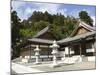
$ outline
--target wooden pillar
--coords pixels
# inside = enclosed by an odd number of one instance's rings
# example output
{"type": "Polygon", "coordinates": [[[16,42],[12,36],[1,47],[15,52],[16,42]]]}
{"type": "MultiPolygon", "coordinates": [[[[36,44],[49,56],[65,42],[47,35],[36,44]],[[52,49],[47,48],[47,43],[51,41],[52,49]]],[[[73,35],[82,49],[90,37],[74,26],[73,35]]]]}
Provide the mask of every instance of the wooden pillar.
{"type": "MultiPolygon", "coordinates": [[[[38,42],[38,46],[40,49],[40,44],[38,42]]],[[[40,54],[39,57],[40,59],[40,54]]],[[[42,51],[42,50],[41,49],[41,51],[42,51]]]]}
{"type": "Polygon", "coordinates": [[[85,56],[86,54],[86,43],[85,39],[80,39],[80,56],[84,54],[85,56]]]}
{"type": "Polygon", "coordinates": [[[95,40],[93,44],[94,50],[93,54],[95,57],[96,53],[96,43],[95,40]]]}
{"type": "Polygon", "coordinates": [[[84,41],[84,46],[85,54],[86,56],[86,38],[84,41]]]}
{"type": "Polygon", "coordinates": [[[95,56],[96,54],[96,40],[94,35],[93,39],[94,39],[93,45],[94,49],[93,55],[95,56]]]}
{"type": "Polygon", "coordinates": [[[70,57],[70,45],[68,48],[68,57],[70,57]]]}
{"type": "MultiPolygon", "coordinates": [[[[48,59],[49,57],[49,51],[46,52],[48,52],[48,59]]],[[[49,44],[48,46],[48,50],[49,50],[49,44]]]]}
{"type": "Polygon", "coordinates": [[[30,44],[30,60],[31,58],[31,42],[30,44]]]}
{"type": "Polygon", "coordinates": [[[81,41],[79,47],[80,45],[80,56],[82,56],[82,50],[81,41]]]}
{"type": "Polygon", "coordinates": [[[81,46],[82,54],[86,55],[86,41],[87,40],[83,39],[81,41],[81,46]]]}

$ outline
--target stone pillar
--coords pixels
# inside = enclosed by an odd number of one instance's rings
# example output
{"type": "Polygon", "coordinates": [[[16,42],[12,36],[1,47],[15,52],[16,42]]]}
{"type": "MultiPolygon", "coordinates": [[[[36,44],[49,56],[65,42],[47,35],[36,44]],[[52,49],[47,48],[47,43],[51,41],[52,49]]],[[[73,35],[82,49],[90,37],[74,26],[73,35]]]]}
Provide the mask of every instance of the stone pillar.
{"type": "Polygon", "coordinates": [[[39,64],[40,63],[39,60],[39,56],[40,56],[39,52],[40,50],[38,44],[35,49],[34,48],[35,54],[36,59],[35,64],[39,64]]]}
{"type": "Polygon", "coordinates": [[[69,58],[69,47],[65,47],[65,53],[69,58]]]}
{"type": "Polygon", "coordinates": [[[57,58],[59,45],[58,46],[56,41],[53,41],[53,43],[50,47],[52,48],[52,53],[51,53],[53,56],[53,62],[51,66],[54,67],[55,67],[59,66],[57,62],[57,58]]]}

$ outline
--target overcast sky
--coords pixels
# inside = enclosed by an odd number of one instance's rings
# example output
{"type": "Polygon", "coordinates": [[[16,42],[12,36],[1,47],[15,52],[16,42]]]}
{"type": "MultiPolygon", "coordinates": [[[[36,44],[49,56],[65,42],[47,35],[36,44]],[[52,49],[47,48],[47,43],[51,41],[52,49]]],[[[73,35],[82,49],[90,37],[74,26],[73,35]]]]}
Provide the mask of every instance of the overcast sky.
{"type": "Polygon", "coordinates": [[[21,1],[12,1],[11,7],[12,5],[12,10],[15,10],[16,11],[18,15],[21,20],[26,19],[31,16],[34,11],[39,11],[43,12],[47,11],[51,14],[61,13],[62,14],[65,16],[70,15],[68,16],[73,16],[77,18],[80,16],[78,16],[79,12],[83,10],[88,12],[89,16],[91,16],[92,20],[93,18],[94,24],[95,26],[95,15],[96,17],[95,13],[96,15],[95,9],[96,11],[95,7],[96,8],[95,6],[85,5],[79,5],[65,4],[61,4],[47,3],[41,3],[35,2],[21,1]]]}

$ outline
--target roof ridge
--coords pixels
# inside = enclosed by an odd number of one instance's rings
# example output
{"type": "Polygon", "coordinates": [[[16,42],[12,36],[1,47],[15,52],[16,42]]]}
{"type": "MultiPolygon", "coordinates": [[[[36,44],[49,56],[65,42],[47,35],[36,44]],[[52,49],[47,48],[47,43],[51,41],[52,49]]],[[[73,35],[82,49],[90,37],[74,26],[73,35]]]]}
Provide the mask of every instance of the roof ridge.
{"type": "Polygon", "coordinates": [[[38,32],[34,37],[37,37],[43,34],[48,31],[49,27],[48,25],[47,27],[46,27],[38,32]]]}
{"type": "Polygon", "coordinates": [[[90,28],[90,29],[95,31],[95,28],[89,25],[82,21],[80,23],[81,26],[85,26],[89,28],[90,28]]]}

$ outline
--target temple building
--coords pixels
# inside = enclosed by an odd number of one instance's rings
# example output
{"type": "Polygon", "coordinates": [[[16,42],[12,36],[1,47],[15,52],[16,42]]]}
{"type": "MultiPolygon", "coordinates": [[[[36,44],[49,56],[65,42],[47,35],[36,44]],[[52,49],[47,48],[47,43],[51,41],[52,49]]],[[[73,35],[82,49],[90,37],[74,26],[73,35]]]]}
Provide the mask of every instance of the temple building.
{"type": "MultiPolygon", "coordinates": [[[[92,27],[81,21],[79,21],[79,24],[74,30],[70,36],[61,40],[57,40],[57,44],[59,44],[60,45],[59,52],[61,56],[62,57],[64,53],[66,55],[64,56],[69,56],[69,57],[77,55],[83,56],[82,55],[87,57],[90,56],[95,56],[96,48],[96,31],[95,27],[92,27]],[[63,52],[62,55],[60,52],[63,52]]],[[[40,50],[41,48],[40,55],[46,55],[48,57],[53,54],[51,54],[52,48],[51,50],[50,45],[54,42],[52,41],[56,40],[56,36],[55,38],[52,33],[49,32],[49,30],[50,26],[48,26],[36,34],[33,38],[29,39],[28,40],[29,44],[28,48],[24,49],[21,53],[20,55],[23,56],[34,56],[34,49],[36,45],[39,45],[40,50]]]]}
{"type": "Polygon", "coordinates": [[[42,51],[39,53],[42,55],[51,55],[51,51],[53,51],[48,47],[54,42],[52,41],[56,39],[50,31],[49,33],[49,30],[50,26],[48,26],[46,27],[42,30],[37,33],[33,38],[29,39],[28,40],[29,45],[25,47],[24,48],[21,52],[21,54],[19,55],[24,56],[34,56],[34,48],[37,46],[35,45],[39,45],[39,47],[42,51]]]}
{"type": "Polygon", "coordinates": [[[72,54],[73,55],[78,55],[91,56],[95,56],[96,49],[95,44],[96,44],[96,40],[95,36],[96,34],[95,27],[90,27],[92,26],[85,24],[87,23],[81,22],[80,22],[77,28],[74,30],[70,36],[70,37],[60,40],[58,42],[60,45],[65,47],[65,52],[69,54],[69,57],[71,52],[72,54]]]}

